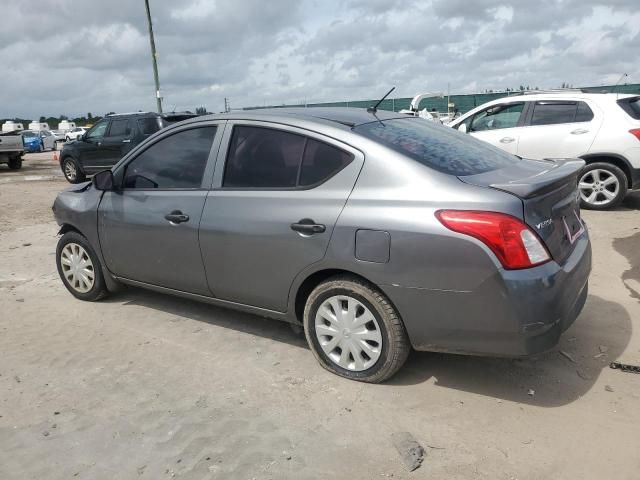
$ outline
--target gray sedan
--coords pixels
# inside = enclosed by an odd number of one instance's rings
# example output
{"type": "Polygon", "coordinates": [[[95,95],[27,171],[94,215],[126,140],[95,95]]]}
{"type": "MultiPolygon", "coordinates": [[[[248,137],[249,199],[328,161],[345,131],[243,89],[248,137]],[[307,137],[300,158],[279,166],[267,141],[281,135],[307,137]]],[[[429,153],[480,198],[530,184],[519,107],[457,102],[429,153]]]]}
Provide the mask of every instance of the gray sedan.
{"type": "Polygon", "coordinates": [[[347,378],[376,383],[390,378],[404,363],[411,349],[500,356],[524,356],[550,349],[578,315],[585,304],[591,261],[590,241],[578,207],[577,179],[585,163],[580,160],[524,160],[444,126],[399,114],[352,109],[303,109],[251,111],[200,117],[164,129],[133,149],[113,169],[97,173],[92,182],[76,185],[59,194],[53,208],[61,229],[56,258],[59,274],[66,288],[78,299],[96,301],[125,283],[302,325],[312,352],[324,368],[347,378]]]}

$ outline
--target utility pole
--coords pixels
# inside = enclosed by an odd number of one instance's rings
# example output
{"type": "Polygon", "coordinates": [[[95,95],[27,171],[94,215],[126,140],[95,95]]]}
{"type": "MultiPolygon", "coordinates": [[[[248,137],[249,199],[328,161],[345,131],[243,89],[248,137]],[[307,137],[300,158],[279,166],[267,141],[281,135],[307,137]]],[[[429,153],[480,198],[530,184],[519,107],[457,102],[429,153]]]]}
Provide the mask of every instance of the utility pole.
{"type": "Polygon", "coordinates": [[[150,43],[152,56],[152,60],[154,76],[156,92],[156,96],[157,106],[158,113],[162,113],[162,97],[161,97],[159,80],[157,64],[157,56],[154,38],[151,15],[150,13],[149,0],[145,0],[146,14],[147,14],[150,43]]]}
{"type": "Polygon", "coordinates": [[[224,109],[225,113],[229,113],[231,110],[230,102],[228,98],[226,97],[224,97],[224,109]]]}

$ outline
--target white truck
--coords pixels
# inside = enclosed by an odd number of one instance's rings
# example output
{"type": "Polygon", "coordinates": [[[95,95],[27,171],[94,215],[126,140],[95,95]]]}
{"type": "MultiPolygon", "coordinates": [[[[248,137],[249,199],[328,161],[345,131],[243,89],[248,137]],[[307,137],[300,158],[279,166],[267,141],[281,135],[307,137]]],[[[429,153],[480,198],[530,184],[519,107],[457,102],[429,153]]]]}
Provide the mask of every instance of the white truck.
{"type": "Polygon", "coordinates": [[[24,147],[21,135],[19,131],[0,133],[0,164],[7,164],[10,169],[15,170],[22,168],[22,158],[24,154],[24,147]]]}

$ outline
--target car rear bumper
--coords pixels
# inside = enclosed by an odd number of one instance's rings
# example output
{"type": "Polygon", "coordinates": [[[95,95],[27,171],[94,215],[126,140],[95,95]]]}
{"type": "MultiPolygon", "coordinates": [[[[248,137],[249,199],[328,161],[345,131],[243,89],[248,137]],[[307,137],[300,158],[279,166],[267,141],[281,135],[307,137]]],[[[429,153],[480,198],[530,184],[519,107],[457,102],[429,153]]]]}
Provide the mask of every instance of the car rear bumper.
{"type": "Polygon", "coordinates": [[[538,267],[524,270],[498,271],[473,291],[459,291],[410,288],[395,286],[381,286],[398,310],[403,320],[413,347],[417,350],[511,357],[525,356],[543,352],[555,346],[561,334],[572,325],[584,306],[588,291],[588,278],[591,267],[591,248],[587,231],[578,240],[572,253],[562,266],[553,261],[538,267]]]}

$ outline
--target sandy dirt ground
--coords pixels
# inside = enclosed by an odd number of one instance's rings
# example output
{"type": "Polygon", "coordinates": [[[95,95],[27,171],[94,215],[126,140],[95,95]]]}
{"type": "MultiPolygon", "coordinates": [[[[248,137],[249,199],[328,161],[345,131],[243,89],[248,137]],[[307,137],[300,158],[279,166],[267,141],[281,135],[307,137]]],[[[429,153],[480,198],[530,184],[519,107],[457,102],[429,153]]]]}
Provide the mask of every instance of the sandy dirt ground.
{"type": "Polygon", "coordinates": [[[609,369],[610,360],[640,364],[640,195],[631,196],[618,211],[584,213],[593,240],[594,260],[590,294],[585,309],[554,351],[523,361],[413,352],[402,371],[385,385],[368,385],[340,379],[319,368],[301,336],[285,324],[132,288],[95,304],[75,300],[59,281],[54,262],[57,229],[50,208],[57,192],[67,186],[49,153],[28,156],[23,170],[14,173],[0,167],[0,479],[313,479],[336,478],[365,479],[601,479],[634,480],[640,478],[640,375],[609,369]],[[392,434],[409,431],[427,452],[421,468],[409,474],[392,444],[392,434]]]}

